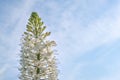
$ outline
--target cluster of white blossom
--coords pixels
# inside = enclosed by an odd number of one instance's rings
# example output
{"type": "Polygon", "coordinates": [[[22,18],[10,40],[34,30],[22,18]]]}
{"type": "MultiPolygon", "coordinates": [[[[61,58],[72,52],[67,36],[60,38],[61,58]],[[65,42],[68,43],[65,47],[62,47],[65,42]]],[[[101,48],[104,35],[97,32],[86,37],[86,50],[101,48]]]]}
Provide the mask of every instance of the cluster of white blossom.
{"type": "Polygon", "coordinates": [[[40,24],[44,24],[43,23],[39,21],[41,20],[37,14],[38,13],[33,12],[29,21],[29,25],[27,25],[27,30],[22,37],[21,52],[21,54],[20,58],[21,56],[20,63],[21,67],[19,69],[21,73],[20,77],[18,78],[21,80],[58,80],[58,75],[56,63],[56,58],[54,54],[54,50],[52,48],[53,46],[57,46],[56,45],[55,41],[52,41],[46,40],[46,37],[50,35],[50,32],[43,33],[43,32],[45,28],[45,25],[44,27],[40,24]],[[35,22],[37,19],[37,23],[39,26],[34,25],[35,23],[34,24],[31,22],[35,22]]]}

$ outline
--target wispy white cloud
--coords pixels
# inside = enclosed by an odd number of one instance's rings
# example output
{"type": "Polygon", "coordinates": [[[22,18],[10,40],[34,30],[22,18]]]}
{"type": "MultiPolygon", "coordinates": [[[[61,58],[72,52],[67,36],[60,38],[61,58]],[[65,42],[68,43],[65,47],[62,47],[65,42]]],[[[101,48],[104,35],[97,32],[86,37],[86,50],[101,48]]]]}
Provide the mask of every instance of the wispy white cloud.
{"type": "Polygon", "coordinates": [[[63,80],[79,80],[81,77],[82,72],[81,74],[81,72],[83,68],[85,65],[86,64],[84,64],[80,63],[82,64],[77,64],[72,68],[74,69],[69,70],[69,74],[66,75],[68,76],[64,76],[65,79],[63,80]],[[79,79],[78,77],[79,75],[79,79]]]}
{"type": "MultiPolygon", "coordinates": [[[[119,22],[120,20],[119,15],[120,11],[119,10],[119,6],[115,6],[115,7],[107,12],[100,18],[93,22],[89,24],[87,28],[80,28],[83,26],[81,25],[76,24],[76,21],[75,23],[73,19],[72,21],[67,18],[62,18],[64,19],[60,21],[67,21],[62,23],[64,24],[60,26],[66,27],[65,30],[64,35],[60,34],[60,32],[57,33],[63,37],[62,39],[67,42],[64,43],[68,43],[67,41],[68,41],[68,37],[70,37],[72,41],[73,40],[74,43],[72,45],[72,49],[73,49],[78,52],[75,53],[80,53],[88,51],[97,47],[101,45],[109,43],[116,40],[120,38],[120,31],[119,33],[120,27],[118,26],[120,26],[119,22]],[[65,39],[63,39],[64,37],[65,39]],[[74,45],[74,49],[73,47],[74,45]]],[[[71,44],[71,42],[69,43],[70,44],[71,44]]],[[[73,55],[75,55],[74,53],[73,55]]],[[[70,49],[70,46],[69,47],[70,49]]]]}
{"type": "Polygon", "coordinates": [[[6,64],[1,67],[0,68],[0,79],[3,80],[5,76],[4,77],[5,72],[9,66],[9,65],[6,64]]]}
{"type": "MultiPolygon", "coordinates": [[[[119,5],[116,5],[109,10],[103,14],[102,15],[101,17],[96,19],[96,21],[91,22],[86,28],[78,23],[81,21],[79,21],[75,22],[75,18],[70,16],[73,16],[72,11],[73,13],[73,9],[71,10],[66,10],[65,13],[63,11],[63,15],[60,22],[62,22],[60,26],[60,28],[61,26],[63,31],[61,31],[61,30],[55,33],[56,36],[60,36],[56,39],[60,46],[64,46],[64,48],[59,48],[61,51],[62,60],[60,61],[64,63],[63,65],[68,65],[69,68],[69,62],[67,61],[71,61],[76,57],[81,56],[82,53],[85,53],[95,49],[100,46],[105,45],[107,45],[116,41],[119,39],[120,39],[120,16],[119,18],[120,10],[119,11],[120,7],[119,5]]],[[[72,77],[72,79],[70,75],[71,80],[75,80],[73,79],[77,74],[78,73],[73,73],[72,77]]],[[[81,64],[80,62],[79,64],[81,64]]],[[[76,64],[75,66],[77,66],[76,64]]],[[[76,70],[74,71],[76,72],[76,70]]]]}
{"type": "Polygon", "coordinates": [[[120,80],[120,75],[119,77],[120,72],[120,71],[115,73],[113,72],[115,74],[112,74],[108,76],[107,75],[104,77],[103,77],[100,79],[98,80],[120,80]]]}

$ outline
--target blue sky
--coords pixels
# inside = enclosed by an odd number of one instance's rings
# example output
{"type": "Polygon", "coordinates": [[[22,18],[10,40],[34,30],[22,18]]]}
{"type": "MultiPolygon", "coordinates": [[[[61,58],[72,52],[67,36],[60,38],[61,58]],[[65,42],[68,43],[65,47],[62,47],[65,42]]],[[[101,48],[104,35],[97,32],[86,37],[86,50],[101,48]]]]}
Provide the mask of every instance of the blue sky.
{"type": "Polygon", "coordinates": [[[20,51],[19,53],[20,48],[19,43],[20,45],[20,39],[23,32],[25,31],[27,22],[31,12],[36,11],[40,16],[44,22],[47,27],[47,31],[51,31],[52,33],[50,37],[50,39],[54,40],[58,43],[57,48],[59,55],[57,56],[58,58],[58,66],[60,71],[59,75],[59,79],[62,80],[120,80],[120,62],[119,64],[120,58],[120,5],[120,1],[118,0],[4,0],[0,0],[0,80],[18,80],[19,72],[17,69],[19,66],[19,57],[20,51]]]}

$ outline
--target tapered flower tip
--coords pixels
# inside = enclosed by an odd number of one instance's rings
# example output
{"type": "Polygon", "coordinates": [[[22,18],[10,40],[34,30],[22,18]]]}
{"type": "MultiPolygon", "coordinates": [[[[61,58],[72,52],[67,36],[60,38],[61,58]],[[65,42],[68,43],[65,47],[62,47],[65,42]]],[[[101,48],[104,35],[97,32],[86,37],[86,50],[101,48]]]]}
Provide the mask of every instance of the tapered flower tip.
{"type": "Polygon", "coordinates": [[[37,13],[38,12],[32,12],[31,15],[33,17],[39,17],[37,13]]]}

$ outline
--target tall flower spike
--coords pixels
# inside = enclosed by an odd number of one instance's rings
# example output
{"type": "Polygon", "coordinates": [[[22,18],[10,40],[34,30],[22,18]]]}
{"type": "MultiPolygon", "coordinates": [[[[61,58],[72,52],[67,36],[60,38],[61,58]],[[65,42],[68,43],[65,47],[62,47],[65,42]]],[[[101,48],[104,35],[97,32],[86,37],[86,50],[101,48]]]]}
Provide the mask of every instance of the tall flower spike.
{"type": "Polygon", "coordinates": [[[26,32],[24,32],[21,42],[22,46],[21,44],[21,48],[20,65],[21,65],[19,70],[20,70],[21,73],[19,79],[22,80],[58,80],[58,72],[56,64],[56,58],[54,54],[55,53],[52,47],[56,45],[55,41],[51,41],[46,39],[50,34],[50,32],[44,32],[44,31],[46,28],[41,20],[41,19],[36,12],[32,12],[32,13],[28,21],[26,32]]]}

